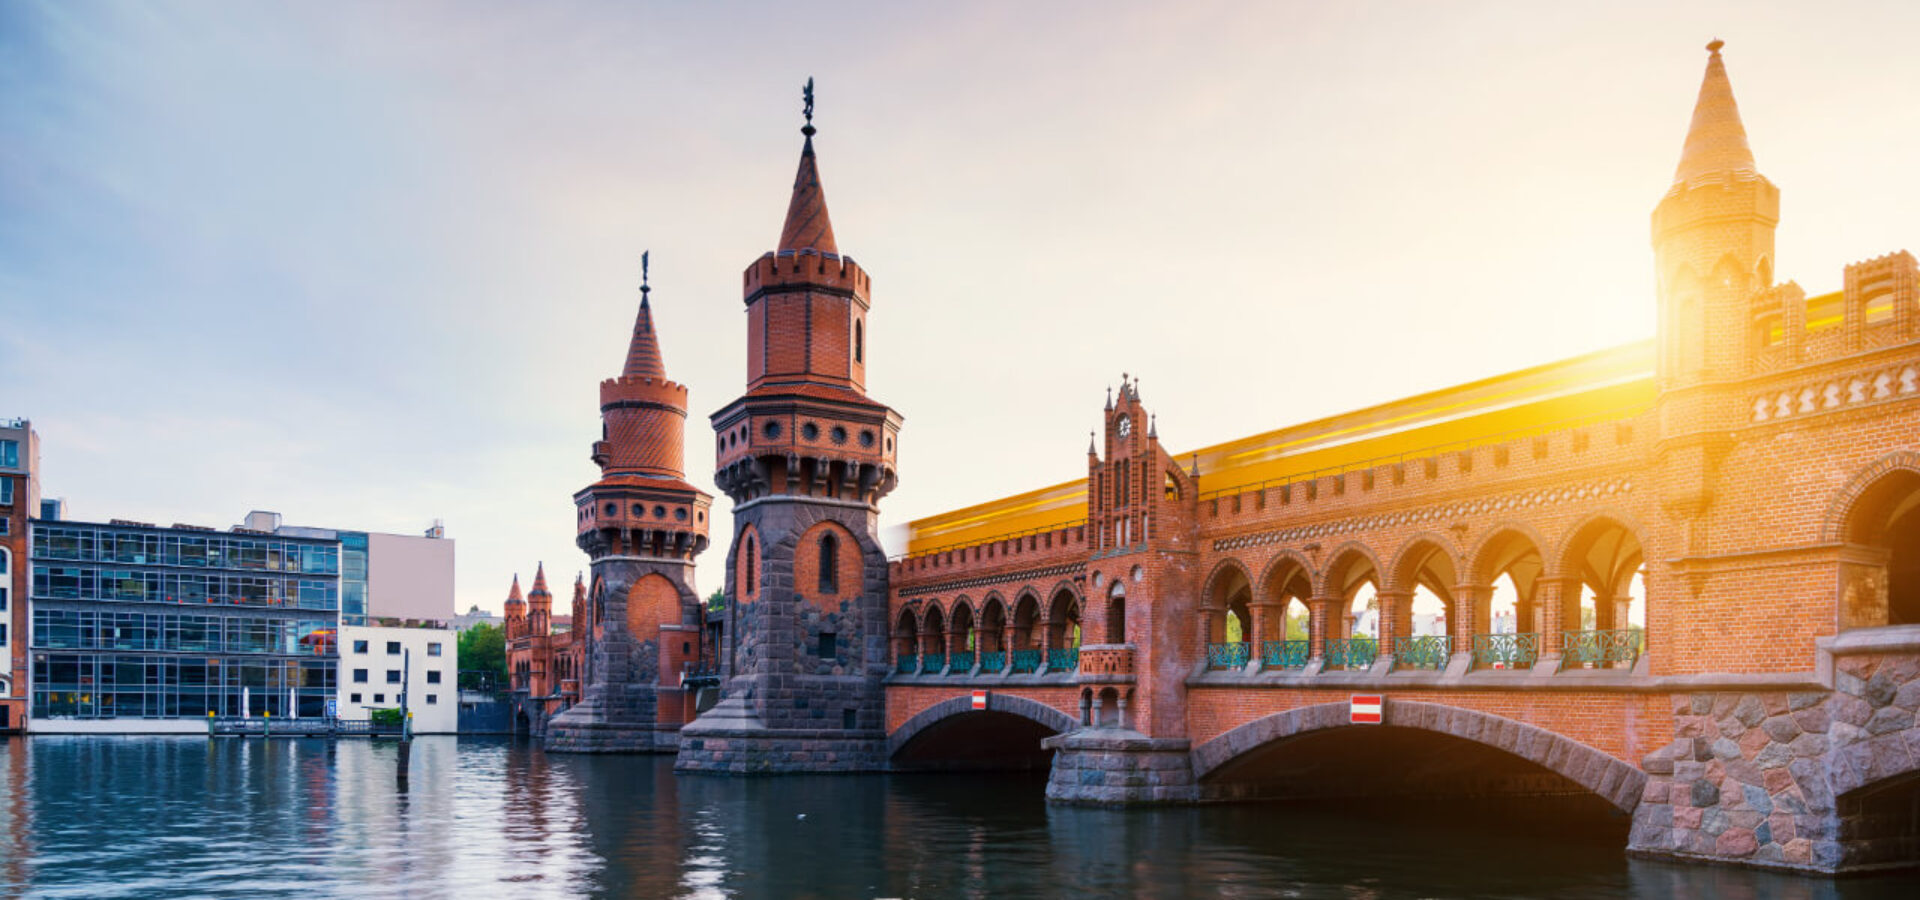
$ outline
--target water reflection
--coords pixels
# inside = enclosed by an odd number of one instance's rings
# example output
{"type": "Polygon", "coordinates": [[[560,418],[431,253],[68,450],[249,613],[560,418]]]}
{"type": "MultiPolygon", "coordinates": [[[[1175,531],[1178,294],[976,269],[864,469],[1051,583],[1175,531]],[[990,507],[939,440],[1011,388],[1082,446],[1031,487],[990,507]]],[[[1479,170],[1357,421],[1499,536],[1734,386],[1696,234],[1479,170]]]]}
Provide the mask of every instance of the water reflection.
{"type": "Polygon", "coordinates": [[[1443,808],[1388,815],[1378,810],[1270,805],[1127,811],[1047,807],[1041,779],[1029,775],[859,776],[750,779],[674,776],[667,758],[549,756],[525,743],[433,737],[415,741],[407,790],[398,788],[396,747],[386,743],[48,736],[0,742],[0,896],[63,897],[550,897],[574,896],[718,898],[988,897],[1690,897],[1815,900],[1913,896],[1912,880],[1897,876],[1837,882],[1735,870],[1625,861],[1617,844],[1595,844],[1467,822],[1443,808]]]}

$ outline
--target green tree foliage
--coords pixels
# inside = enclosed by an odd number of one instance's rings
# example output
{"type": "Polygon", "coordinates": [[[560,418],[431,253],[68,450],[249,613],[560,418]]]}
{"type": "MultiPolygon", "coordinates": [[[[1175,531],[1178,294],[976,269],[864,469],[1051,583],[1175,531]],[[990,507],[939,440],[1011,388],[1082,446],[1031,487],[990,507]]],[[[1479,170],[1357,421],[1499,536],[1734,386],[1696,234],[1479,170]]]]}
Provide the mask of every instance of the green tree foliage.
{"type": "Polygon", "coordinates": [[[725,607],[725,596],[724,589],[717,588],[707,598],[706,605],[709,610],[719,610],[725,607]]]}
{"type": "Polygon", "coordinates": [[[457,640],[457,664],[460,670],[482,670],[496,673],[502,684],[506,683],[507,671],[504,632],[502,628],[488,624],[479,624],[461,633],[457,640]]]}

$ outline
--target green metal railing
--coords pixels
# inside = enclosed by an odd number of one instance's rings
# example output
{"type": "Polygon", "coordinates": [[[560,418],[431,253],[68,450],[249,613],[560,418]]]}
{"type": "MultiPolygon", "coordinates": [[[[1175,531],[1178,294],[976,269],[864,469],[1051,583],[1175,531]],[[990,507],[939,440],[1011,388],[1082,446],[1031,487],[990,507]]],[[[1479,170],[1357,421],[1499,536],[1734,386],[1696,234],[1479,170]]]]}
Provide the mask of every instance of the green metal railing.
{"type": "Polygon", "coordinates": [[[1452,654],[1452,637],[1447,635],[1395,637],[1393,644],[1395,667],[1438,670],[1445,669],[1452,654]]]}
{"type": "Polygon", "coordinates": [[[1630,666],[1635,663],[1642,649],[1644,631],[1637,629],[1619,629],[1615,630],[1562,631],[1562,651],[1561,668],[1584,667],[1606,668],[1615,663],[1623,662],[1630,666]]]}
{"type": "Polygon", "coordinates": [[[1000,673],[1006,668],[1008,654],[1004,651],[992,651],[990,652],[982,652],[979,657],[980,663],[980,670],[984,673],[1000,673]]]}
{"type": "Polygon", "coordinates": [[[1251,644],[1242,641],[1229,643],[1208,643],[1207,648],[1208,669],[1235,669],[1244,668],[1251,659],[1251,644]]]}
{"type": "Polygon", "coordinates": [[[1295,669],[1304,668],[1308,661],[1310,652],[1310,643],[1306,640],[1263,641],[1261,656],[1263,667],[1270,668],[1295,669]]]}
{"type": "Polygon", "coordinates": [[[925,654],[921,656],[922,662],[921,673],[937,673],[943,671],[946,667],[946,657],[942,654],[925,654]]]}
{"type": "Polygon", "coordinates": [[[1531,668],[1538,659],[1540,638],[1539,633],[1504,633],[1500,634],[1477,634],[1473,636],[1471,648],[1474,668],[1513,669],[1531,668]]]}
{"type": "Polygon", "coordinates": [[[1328,639],[1326,643],[1326,657],[1328,667],[1343,667],[1351,669],[1369,668],[1377,658],[1379,650],[1378,638],[1366,637],[1328,639]]]}
{"type": "Polygon", "coordinates": [[[1012,650],[1012,672],[1018,674],[1032,673],[1038,670],[1043,659],[1043,652],[1038,649],[1012,650]]]}
{"type": "Polygon", "coordinates": [[[919,660],[918,656],[914,655],[902,655],[898,657],[897,666],[897,671],[902,674],[912,674],[918,670],[919,660]]]}
{"type": "Polygon", "coordinates": [[[971,651],[956,653],[951,655],[949,670],[956,673],[964,673],[972,670],[975,662],[975,653],[971,651]]]}
{"type": "Polygon", "coordinates": [[[1048,671],[1077,671],[1079,652],[1079,647],[1049,649],[1046,653],[1046,663],[1048,671]]]}

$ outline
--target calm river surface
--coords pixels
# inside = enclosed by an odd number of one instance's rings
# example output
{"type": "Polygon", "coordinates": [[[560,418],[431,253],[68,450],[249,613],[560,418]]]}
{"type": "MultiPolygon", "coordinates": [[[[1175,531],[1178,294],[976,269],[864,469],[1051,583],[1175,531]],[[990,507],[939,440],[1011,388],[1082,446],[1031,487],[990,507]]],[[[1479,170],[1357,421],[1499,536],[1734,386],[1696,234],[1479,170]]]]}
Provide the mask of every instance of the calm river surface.
{"type": "Polygon", "coordinates": [[[421,738],[415,745],[410,789],[396,790],[394,745],[352,741],[89,737],[0,739],[0,897],[420,897],[511,898],[549,896],[816,898],[1531,897],[1861,898],[1920,896],[1913,877],[1841,882],[1629,861],[1617,849],[1464,827],[1437,815],[1386,823],[1376,815],[1267,805],[1122,812],[1048,807],[1040,779],[999,775],[798,777],[759,779],[672,776],[668,758],[547,755],[527,743],[498,739],[421,738]]]}

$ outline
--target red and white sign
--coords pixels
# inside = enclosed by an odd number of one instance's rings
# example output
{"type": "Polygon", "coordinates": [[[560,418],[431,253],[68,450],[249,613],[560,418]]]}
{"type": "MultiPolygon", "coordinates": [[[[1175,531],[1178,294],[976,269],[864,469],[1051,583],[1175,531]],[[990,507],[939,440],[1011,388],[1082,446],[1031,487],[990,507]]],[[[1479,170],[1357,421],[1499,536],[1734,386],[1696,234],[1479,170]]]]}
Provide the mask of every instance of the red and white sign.
{"type": "Polygon", "coordinates": [[[977,690],[972,692],[971,697],[971,708],[974,710],[986,710],[988,705],[989,691],[983,690],[977,690]]]}
{"type": "Polygon", "coordinates": [[[1350,724],[1381,724],[1383,720],[1384,699],[1382,695],[1371,694],[1367,695],[1350,695],[1350,724]]]}

